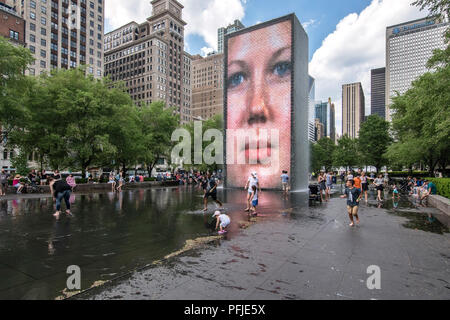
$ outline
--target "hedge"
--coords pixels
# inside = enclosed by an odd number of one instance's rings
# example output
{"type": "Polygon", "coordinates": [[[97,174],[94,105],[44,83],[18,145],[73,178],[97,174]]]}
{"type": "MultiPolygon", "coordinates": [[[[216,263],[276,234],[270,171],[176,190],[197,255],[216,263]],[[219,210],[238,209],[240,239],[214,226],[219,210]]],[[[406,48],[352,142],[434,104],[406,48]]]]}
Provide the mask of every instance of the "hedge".
{"type": "Polygon", "coordinates": [[[440,195],[449,199],[450,199],[450,178],[425,178],[428,180],[433,182],[436,186],[438,195],[440,195]]]}
{"type": "MultiPolygon", "coordinates": [[[[425,171],[414,171],[411,173],[407,171],[391,171],[393,172],[388,172],[389,177],[405,177],[405,178],[409,176],[420,178],[428,177],[426,176],[429,175],[429,172],[425,171]]],[[[380,172],[381,173],[384,175],[384,173],[380,172]]]]}

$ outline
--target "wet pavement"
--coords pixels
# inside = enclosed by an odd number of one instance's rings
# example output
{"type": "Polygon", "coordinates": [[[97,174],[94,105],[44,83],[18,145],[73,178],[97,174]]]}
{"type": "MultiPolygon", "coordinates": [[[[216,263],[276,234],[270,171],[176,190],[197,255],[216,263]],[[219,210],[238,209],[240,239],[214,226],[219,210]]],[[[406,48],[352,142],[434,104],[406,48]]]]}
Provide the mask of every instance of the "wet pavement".
{"type": "Polygon", "coordinates": [[[260,217],[250,220],[242,210],[245,191],[219,190],[219,199],[224,200],[227,213],[231,216],[232,222],[229,233],[223,238],[181,254],[152,267],[144,267],[182,248],[188,239],[204,239],[215,234],[209,226],[215,206],[210,204],[207,216],[201,212],[202,192],[188,187],[128,191],[120,193],[77,195],[73,206],[74,218],[62,217],[58,223],[53,220],[51,198],[0,201],[0,299],[53,299],[60,295],[66,284],[66,268],[70,265],[81,266],[82,290],[87,289],[97,281],[113,280],[104,285],[73,297],[77,299],[218,299],[450,299],[450,239],[447,219],[434,209],[414,207],[406,198],[397,203],[389,200],[380,205],[372,199],[360,209],[361,225],[355,228],[349,228],[344,200],[338,198],[338,192],[329,203],[308,205],[307,196],[298,192],[286,197],[276,192],[262,192],[259,209],[260,217]],[[381,268],[381,290],[369,290],[366,285],[367,269],[371,264],[381,268]]]}
{"type": "Polygon", "coordinates": [[[349,228],[344,200],[334,197],[330,202],[309,207],[304,195],[294,193],[284,200],[278,193],[263,193],[261,197],[263,203],[259,211],[264,216],[257,218],[247,230],[238,230],[238,226],[247,220],[240,207],[228,203],[238,203],[246,193],[233,191],[227,191],[228,210],[233,220],[233,225],[226,238],[170,260],[163,265],[137,271],[130,276],[74,297],[78,299],[146,299],[169,300],[182,299],[205,300],[249,300],[340,299],[450,299],[450,239],[447,219],[437,211],[429,208],[416,208],[406,199],[396,202],[389,200],[380,205],[372,200],[360,206],[361,225],[355,228],[349,228]],[[373,264],[381,269],[381,289],[369,290],[366,283],[370,275],[366,270],[373,264]]]}

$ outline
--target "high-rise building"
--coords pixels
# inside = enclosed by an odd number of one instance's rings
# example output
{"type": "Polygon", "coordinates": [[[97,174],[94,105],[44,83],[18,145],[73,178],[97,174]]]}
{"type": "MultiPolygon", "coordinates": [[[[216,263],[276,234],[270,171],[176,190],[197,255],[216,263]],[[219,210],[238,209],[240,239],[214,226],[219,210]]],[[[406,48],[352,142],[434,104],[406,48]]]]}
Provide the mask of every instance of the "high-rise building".
{"type": "Polygon", "coordinates": [[[346,84],[342,86],[342,135],[348,134],[347,135],[352,138],[357,138],[358,136],[361,124],[364,122],[365,112],[365,98],[363,90],[361,83],[354,83],[352,84],[346,84]]]}
{"type": "Polygon", "coordinates": [[[105,35],[105,75],[110,76],[113,81],[124,81],[129,93],[137,105],[159,101],[165,102],[167,106],[175,107],[180,116],[181,122],[189,122],[193,118],[190,113],[191,95],[190,83],[191,73],[191,56],[184,51],[184,28],[186,24],[182,19],[183,5],[175,0],[155,0],[151,2],[153,9],[152,16],[142,23],[131,22],[105,35]]]}
{"type": "Polygon", "coordinates": [[[333,141],[335,141],[336,136],[335,121],[335,107],[334,103],[331,102],[331,98],[329,98],[328,103],[328,112],[327,117],[328,129],[327,136],[333,141]]]}
{"type": "Polygon", "coordinates": [[[386,89],[386,68],[379,68],[371,70],[371,115],[377,114],[384,119],[386,118],[386,93],[385,95],[386,89]]]}
{"type": "Polygon", "coordinates": [[[331,98],[329,98],[328,102],[322,102],[316,103],[315,108],[315,118],[319,120],[323,125],[324,133],[324,137],[328,137],[334,141],[335,139],[335,105],[331,102],[331,98]]]}
{"type": "Polygon", "coordinates": [[[25,22],[21,15],[16,11],[15,6],[13,1],[4,0],[0,0],[0,35],[10,40],[12,44],[21,45],[25,46],[25,22]]]}
{"type": "Polygon", "coordinates": [[[445,31],[448,27],[449,23],[443,19],[439,18],[425,18],[387,27],[386,32],[386,120],[390,122],[391,116],[391,112],[389,107],[392,101],[392,97],[396,95],[396,93],[403,94],[411,87],[411,83],[419,77],[428,71],[426,67],[427,62],[432,56],[435,49],[443,49],[446,47],[444,35],[445,31]]]}
{"type": "Polygon", "coordinates": [[[225,35],[238,31],[245,28],[245,27],[239,20],[235,20],[233,24],[228,25],[227,27],[223,27],[218,29],[218,53],[223,53],[224,51],[224,39],[225,35]]]}
{"type": "Polygon", "coordinates": [[[319,119],[315,119],[315,141],[318,141],[324,137],[325,137],[325,133],[324,130],[325,130],[323,122],[322,124],[319,119]]]}
{"type": "Polygon", "coordinates": [[[328,123],[328,119],[327,115],[328,113],[327,111],[328,107],[328,103],[326,102],[320,102],[315,104],[315,119],[318,119],[320,123],[324,124],[323,125],[324,136],[327,136],[328,123]]]}
{"type": "Polygon", "coordinates": [[[87,65],[87,72],[97,77],[103,77],[103,54],[104,0],[47,0],[43,1],[33,0],[11,0],[20,16],[26,21],[25,42],[36,60],[25,73],[32,75],[38,75],[56,68],[73,68],[83,65],[87,65]]]}
{"type": "Polygon", "coordinates": [[[191,74],[192,94],[192,104],[191,110],[192,116],[198,119],[206,120],[218,114],[223,114],[223,107],[224,69],[224,54],[215,54],[204,57],[197,55],[192,58],[192,70],[191,74]]]}

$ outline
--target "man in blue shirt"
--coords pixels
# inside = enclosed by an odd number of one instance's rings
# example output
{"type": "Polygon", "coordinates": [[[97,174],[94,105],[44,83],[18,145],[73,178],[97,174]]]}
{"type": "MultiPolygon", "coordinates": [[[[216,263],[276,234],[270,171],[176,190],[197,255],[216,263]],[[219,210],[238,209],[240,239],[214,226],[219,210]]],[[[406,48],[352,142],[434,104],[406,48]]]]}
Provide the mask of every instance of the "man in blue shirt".
{"type": "Polygon", "coordinates": [[[356,224],[359,224],[360,220],[358,215],[359,203],[361,195],[361,190],[357,188],[354,187],[354,181],[352,180],[348,180],[346,184],[345,194],[340,197],[343,198],[347,198],[347,206],[348,214],[351,222],[349,227],[353,227],[355,225],[354,221],[354,217],[356,220],[356,224]]]}

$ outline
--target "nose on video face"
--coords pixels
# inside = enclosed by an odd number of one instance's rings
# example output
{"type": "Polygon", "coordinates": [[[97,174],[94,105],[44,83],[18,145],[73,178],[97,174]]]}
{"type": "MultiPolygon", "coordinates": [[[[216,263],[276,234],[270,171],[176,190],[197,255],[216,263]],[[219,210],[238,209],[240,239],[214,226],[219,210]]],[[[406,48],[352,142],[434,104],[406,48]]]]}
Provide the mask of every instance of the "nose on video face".
{"type": "Polygon", "coordinates": [[[290,166],[291,144],[291,108],[292,58],[292,26],[290,21],[286,21],[229,38],[228,43],[227,77],[226,81],[227,99],[227,139],[239,140],[229,134],[229,129],[238,135],[242,132],[245,136],[236,146],[226,151],[234,153],[235,163],[227,163],[228,175],[228,184],[235,187],[243,186],[247,180],[246,173],[254,171],[258,173],[260,183],[263,188],[279,188],[281,184],[279,178],[282,170],[289,170],[290,166]],[[245,164],[237,163],[237,159],[245,159],[245,164]]]}

